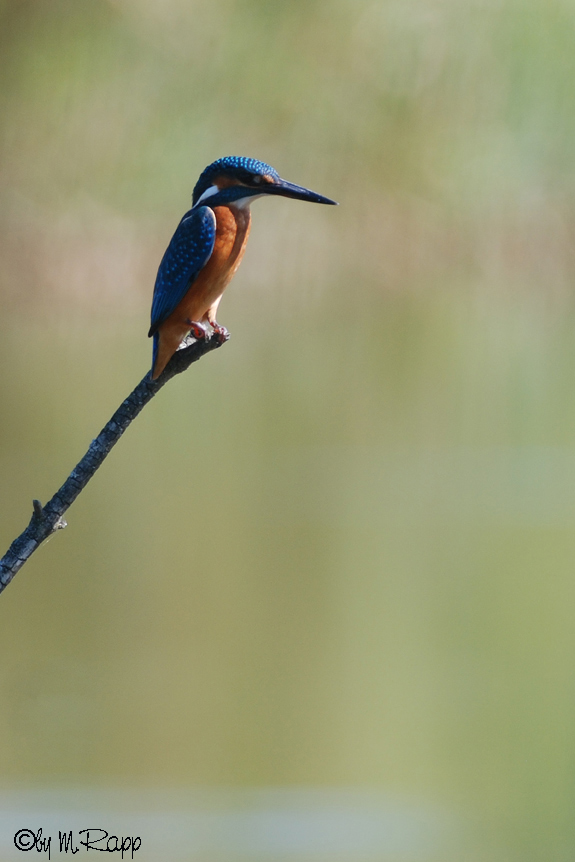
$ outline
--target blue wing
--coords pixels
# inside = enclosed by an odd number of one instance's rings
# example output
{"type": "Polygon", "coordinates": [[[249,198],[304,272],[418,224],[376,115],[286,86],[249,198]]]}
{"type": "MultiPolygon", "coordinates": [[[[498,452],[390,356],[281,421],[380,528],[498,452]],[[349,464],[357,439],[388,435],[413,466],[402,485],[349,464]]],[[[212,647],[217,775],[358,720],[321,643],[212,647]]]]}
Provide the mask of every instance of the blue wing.
{"type": "Polygon", "coordinates": [[[157,330],[159,326],[172,312],[185,295],[193,282],[212,254],[216,235],[216,218],[212,209],[206,206],[186,212],[177,228],[160,263],[154,290],[151,315],[151,325],[148,335],[152,336],[157,330]]]}

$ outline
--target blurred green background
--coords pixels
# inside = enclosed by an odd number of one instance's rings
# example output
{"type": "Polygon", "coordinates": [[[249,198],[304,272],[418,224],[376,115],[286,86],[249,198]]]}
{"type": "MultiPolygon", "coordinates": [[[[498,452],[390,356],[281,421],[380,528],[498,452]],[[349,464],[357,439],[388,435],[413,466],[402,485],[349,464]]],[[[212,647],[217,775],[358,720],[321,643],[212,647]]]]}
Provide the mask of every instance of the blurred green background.
{"type": "Polygon", "coordinates": [[[372,788],[394,800],[449,815],[454,849],[382,850],[376,859],[569,860],[575,855],[575,58],[575,0],[0,0],[0,357],[0,538],[5,548],[28,522],[33,496],[46,502],[150,364],[151,345],[146,336],[155,270],[203,167],[224,154],[243,154],[269,161],[283,176],[341,201],[338,210],[278,199],[256,202],[249,249],[218,316],[233,334],[230,343],[169,384],[136,421],[67,515],[69,527],[36,554],[0,599],[0,780],[4,790],[60,787],[203,788],[372,788]]]}

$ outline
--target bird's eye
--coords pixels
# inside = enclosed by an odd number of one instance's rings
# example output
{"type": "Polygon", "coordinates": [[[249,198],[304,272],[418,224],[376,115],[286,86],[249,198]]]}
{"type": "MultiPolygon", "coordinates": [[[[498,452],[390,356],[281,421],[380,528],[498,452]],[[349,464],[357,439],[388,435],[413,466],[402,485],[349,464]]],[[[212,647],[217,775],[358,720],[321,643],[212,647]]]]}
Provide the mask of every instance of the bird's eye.
{"type": "Polygon", "coordinates": [[[261,184],[262,180],[262,179],[261,175],[253,175],[252,180],[253,183],[257,185],[261,184]]]}

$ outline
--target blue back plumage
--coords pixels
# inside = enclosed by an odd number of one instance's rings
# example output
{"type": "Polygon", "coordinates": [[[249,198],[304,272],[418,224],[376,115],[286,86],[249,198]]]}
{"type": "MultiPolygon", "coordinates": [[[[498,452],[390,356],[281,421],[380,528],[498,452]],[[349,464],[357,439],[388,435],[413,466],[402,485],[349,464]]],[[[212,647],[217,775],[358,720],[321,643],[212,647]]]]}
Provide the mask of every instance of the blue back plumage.
{"type": "Polygon", "coordinates": [[[160,264],[154,289],[149,336],[154,334],[159,326],[172,312],[183,298],[200,271],[208,261],[213,251],[216,232],[216,219],[213,210],[206,206],[202,206],[195,210],[191,210],[184,215],[173,236],[160,264]]]}
{"type": "Polygon", "coordinates": [[[253,174],[270,175],[279,180],[279,175],[275,169],[268,164],[253,158],[237,156],[227,156],[217,160],[204,169],[194,188],[192,201],[194,205],[201,196],[213,183],[214,177],[228,174],[241,180],[243,173],[247,179],[253,174]]]}

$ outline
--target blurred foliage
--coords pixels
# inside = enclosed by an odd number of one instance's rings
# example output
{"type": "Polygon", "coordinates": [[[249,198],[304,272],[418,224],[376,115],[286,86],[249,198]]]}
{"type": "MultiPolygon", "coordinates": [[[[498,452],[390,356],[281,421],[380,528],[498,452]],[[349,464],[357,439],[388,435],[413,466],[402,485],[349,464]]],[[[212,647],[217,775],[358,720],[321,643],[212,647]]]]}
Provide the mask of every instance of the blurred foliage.
{"type": "Polygon", "coordinates": [[[341,200],[338,210],[279,200],[256,202],[249,253],[221,306],[219,318],[233,332],[230,344],[166,388],[141,416],[69,513],[70,528],[39,551],[2,598],[0,770],[5,782],[254,785],[374,785],[453,810],[470,830],[466,859],[564,860],[573,857],[575,532],[575,170],[575,4],[570,0],[369,0],[1,0],[0,5],[0,295],[2,540],[6,546],[28,521],[32,497],[49,498],[150,362],[147,320],[155,269],[203,166],[225,153],[262,157],[288,178],[341,200]]]}

